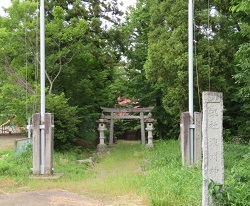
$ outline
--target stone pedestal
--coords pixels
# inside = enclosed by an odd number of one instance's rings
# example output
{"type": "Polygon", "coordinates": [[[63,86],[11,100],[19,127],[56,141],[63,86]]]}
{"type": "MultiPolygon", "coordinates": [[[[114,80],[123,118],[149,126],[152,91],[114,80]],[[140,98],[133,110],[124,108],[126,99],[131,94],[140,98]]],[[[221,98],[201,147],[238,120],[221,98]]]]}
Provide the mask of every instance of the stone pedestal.
{"type": "Polygon", "coordinates": [[[104,142],[105,138],[104,131],[107,130],[106,126],[107,120],[105,119],[100,119],[97,121],[99,124],[98,129],[99,133],[100,137],[99,135],[100,142],[97,146],[98,151],[102,152],[106,150],[107,148],[107,146],[104,142]]]}
{"type": "Polygon", "coordinates": [[[145,145],[148,147],[152,147],[154,146],[153,141],[153,137],[152,133],[154,129],[153,124],[153,123],[155,120],[151,118],[149,118],[145,120],[147,127],[145,128],[148,132],[148,143],[145,145]]]}
{"type": "Polygon", "coordinates": [[[223,146],[223,139],[222,135],[223,127],[223,98],[222,93],[214,92],[203,92],[202,96],[203,98],[203,112],[202,131],[203,139],[202,143],[203,153],[203,163],[202,167],[203,179],[202,206],[206,206],[213,205],[212,199],[209,194],[208,189],[209,183],[210,185],[211,180],[217,184],[224,185],[224,169],[223,146]]]}

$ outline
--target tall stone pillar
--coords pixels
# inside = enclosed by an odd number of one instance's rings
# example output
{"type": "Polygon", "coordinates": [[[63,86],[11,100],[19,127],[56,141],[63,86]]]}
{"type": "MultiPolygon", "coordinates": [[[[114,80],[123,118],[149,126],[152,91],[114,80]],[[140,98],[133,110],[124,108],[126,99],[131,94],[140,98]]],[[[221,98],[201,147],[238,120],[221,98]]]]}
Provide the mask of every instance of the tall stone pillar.
{"type": "Polygon", "coordinates": [[[203,139],[202,143],[203,151],[203,163],[202,167],[203,171],[203,187],[202,202],[202,206],[206,206],[213,205],[212,199],[208,191],[208,187],[211,181],[211,180],[217,184],[224,185],[224,169],[223,146],[223,138],[222,134],[223,128],[223,94],[216,92],[203,92],[202,96],[203,98],[203,112],[202,131],[203,139]]]}

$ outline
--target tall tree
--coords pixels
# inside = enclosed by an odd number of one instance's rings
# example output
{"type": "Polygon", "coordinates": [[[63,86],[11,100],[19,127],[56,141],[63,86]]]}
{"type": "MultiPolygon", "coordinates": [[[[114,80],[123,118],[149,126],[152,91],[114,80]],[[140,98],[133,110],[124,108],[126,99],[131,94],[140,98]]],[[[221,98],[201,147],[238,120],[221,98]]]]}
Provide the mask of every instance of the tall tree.
{"type": "MultiPolygon", "coordinates": [[[[78,114],[81,118],[82,123],[79,126],[82,136],[86,135],[82,131],[92,131],[96,128],[95,121],[100,115],[100,106],[110,104],[115,101],[108,99],[109,93],[108,87],[113,81],[114,68],[118,65],[120,57],[110,41],[109,30],[104,24],[118,24],[119,15],[121,14],[116,0],[110,1],[88,0],[90,1],[45,1],[46,17],[45,25],[46,33],[46,70],[48,93],[53,93],[59,96],[63,92],[71,106],[78,106],[78,114]]],[[[35,2],[31,0],[21,1],[13,0],[12,6],[7,11],[9,15],[0,19],[1,28],[0,33],[1,37],[0,47],[2,48],[0,52],[1,60],[0,67],[9,72],[11,67],[15,74],[12,79],[17,77],[20,79],[28,79],[31,89],[36,92],[36,84],[38,73],[39,63],[38,59],[39,25],[38,11],[39,5],[35,2]]],[[[10,76],[8,72],[7,76],[10,76]]]]}
{"type": "Polygon", "coordinates": [[[130,8],[126,16],[125,21],[122,27],[116,28],[117,36],[116,40],[120,50],[125,57],[124,66],[127,78],[127,92],[128,98],[134,98],[138,100],[141,107],[150,106],[155,106],[153,112],[153,116],[157,118],[156,131],[156,135],[160,138],[164,138],[167,125],[166,127],[166,114],[162,106],[161,97],[162,99],[162,95],[159,84],[158,86],[153,82],[146,78],[145,71],[143,67],[147,59],[148,53],[148,37],[150,21],[150,7],[153,1],[142,0],[138,0],[135,6],[130,8]]]}
{"type": "MultiPolygon", "coordinates": [[[[138,18],[134,18],[136,23],[139,24],[148,17],[144,32],[147,36],[146,49],[148,54],[140,50],[146,59],[140,61],[140,57],[132,60],[132,65],[137,61],[142,64],[146,75],[146,79],[153,87],[154,95],[158,95],[159,104],[163,106],[166,113],[165,120],[168,126],[168,136],[178,136],[179,118],[180,113],[187,110],[188,104],[188,35],[188,26],[187,22],[188,16],[188,6],[186,1],[174,1],[170,0],[156,1],[138,1],[140,6],[135,9],[139,13],[138,18]],[[149,15],[143,14],[143,10],[147,9],[149,15]]],[[[225,5],[220,1],[210,1],[209,5],[205,1],[195,2],[195,63],[195,79],[199,83],[195,83],[194,89],[195,93],[195,110],[199,111],[201,107],[200,103],[201,92],[207,90],[216,91],[220,91],[224,93],[226,109],[227,107],[225,124],[227,129],[231,126],[230,122],[235,108],[231,109],[232,103],[232,99],[230,95],[233,91],[233,83],[232,74],[234,73],[233,56],[239,44],[242,40],[239,36],[236,31],[238,27],[236,17],[229,12],[230,3],[228,0],[225,5]]],[[[134,24],[134,34],[138,34],[136,24],[134,24]]],[[[134,54],[136,50],[132,50],[131,54],[134,54]]]]}
{"type": "Polygon", "coordinates": [[[249,52],[250,42],[249,44],[250,38],[250,23],[249,19],[250,13],[250,5],[249,1],[243,0],[238,1],[232,1],[233,7],[232,5],[231,9],[234,15],[237,15],[238,19],[238,23],[239,27],[238,26],[237,32],[241,35],[244,40],[240,46],[238,50],[235,55],[235,61],[236,63],[234,77],[236,90],[235,88],[235,103],[237,106],[238,111],[235,111],[235,115],[233,125],[236,129],[235,135],[244,141],[249,142],[250,136],[249,137],[250,129],[250,123],[249,119],[250,113],[250,78],[249,80],[250,72],[250,65],[249,61],[250,57],[249,52]]]}

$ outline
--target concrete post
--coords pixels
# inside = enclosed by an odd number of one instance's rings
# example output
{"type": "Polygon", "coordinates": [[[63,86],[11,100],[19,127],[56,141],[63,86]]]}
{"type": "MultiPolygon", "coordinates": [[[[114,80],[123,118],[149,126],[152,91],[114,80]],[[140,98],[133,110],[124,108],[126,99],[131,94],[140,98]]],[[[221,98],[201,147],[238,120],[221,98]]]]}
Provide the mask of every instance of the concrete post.
{"type": "Polygon", "coordinates": [[[182,157],[182,165],[184,166],[189,165],[191,164],[190,151],[190,140],[189,135],[190,135],[189,131],[190,123],[190,117],[189,112],[184,112],[181,114],[180,123],[180,141],[182,157]]]}
{"type": "Polygon", "coordinates": [[[45,116],[45,156],[44,171],[44,175],[45,175],[49,176],[53,174],[53,160],[54,142],[54,115],[52,114],[46,113],[45,116]]]}
{"type": "Polygon", "coordinates": [[[32,131],[33,143],[33,175],[40,175],[40,171],[41,157],[41,150],[40,133],[40,114],[38,113],[32,115],[32,125],[33,133],[32,131]]]}
{"type": "Polygon", "coordinates": [[[32,119],[32,127],[33,133],[32,131],[33,143],[33,175],[38,176],[45,174],[43,175],[49,176],[53,175],[53,154],[54,134],[54,118],[53,114],[45,114],[44,130],[45,132],[45,143],[44,141],[45,148],[44,153],[42,153],[41,148],[41,140],[40,115],[38,112],[37,114],[33,114],[32,119]],[[44,160],[44,171],[42,171],[41,164],[41,158],[45,159],[44,160]]]}
{"type": "Polygon", "coordinates": [[[199,112],[195,112],[194,115],[194,122],[195,126],[194,133],[194,163],[201,163],[202,159],[202,114],[199,112]]]}

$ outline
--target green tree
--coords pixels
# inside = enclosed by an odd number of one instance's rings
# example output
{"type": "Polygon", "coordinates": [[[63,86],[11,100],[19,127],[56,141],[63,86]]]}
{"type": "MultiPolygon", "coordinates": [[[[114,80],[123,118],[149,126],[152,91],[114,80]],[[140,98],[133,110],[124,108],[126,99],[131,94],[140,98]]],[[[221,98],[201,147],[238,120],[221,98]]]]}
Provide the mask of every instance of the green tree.
{"type": "Polygon", "coordinates": [[[237,112],[235,112],[235,117],[234,126],[237,132],[235,134],[240,138],[248,142],[250,137],[249,135],[250,129],[250,123],[249,119],[250,111],[249,113],[250,105],[249,101],[250,99],[250,82],[249,78],[250,74],[249,52],[250,28],[250,23],[249,19],[250,13],[250,5],[248,1],[243,0],[241,1],[232,1],[234,6],[230,7],[234,14],[238,16],[238,23],[239,27],[237,31],[243,37],[244,41],[240,46],[238,50],[235,55],[236,68],[233,76],[235,81],[235,85],[236,89],[235,94],[235,103],[237,106],[237,112]]]}
{"type": "Polygon", "coordinates": [[[128,12],[126,16],[124,24],[120,28],[115,28],[116,36],[116,44],[119,45],[119,51],[121,51],[122,55],[126,57],[124,61],[124,65],[125,73],[127,77],[127,98],[134,98],[138,100],[140,107],[155,106],[153,112],[153,116],[157,119],[156,130],[156,135],[160,138],[164,137],[168,128],[166,124],[166,113],[162,106],[162,95],[159,84],[158,85],[146,78],[144,66],[148,56],[148,37],[150,21],[150,8],[153,2],[153,1],[142,0],[138,0],[135,7],[131,7],[128,12]]]}
{"type": "Polygon", "coordinates": [[[47,107],[47,111],[54,114],[54,122],[55,126],[54,131],[54,146],[56,150],[66,150],[75,142],[77,133],[78,132],[78,128],[80,121],[79,117],[77,113],[78,112],[77,107],[73,107],[69,105],[68,100],[62,92],[60,95],[51,94],[47,95],[46,101],[47,107]]]}
{"type": "MultiPolygon", "coordinates": [[[[93,0],[87,1],[45,1],[46,19],[45,23],[46,33],[46,82],[49,94],[54,94],[59,96],[64,92],[70,106],[78,107],[77,115],[81,118],[82,124],[78,124],[79,135],[83,137],[87,132],[95,130],[96,126],[95,121],[99,118],[100,112],[100,106],[114,104],[115,100],[109,100],[109,86],[114,80],[114,68],[117,67],[120,58],[110,40],[110,35],[109,28],[104,26],[103,19],[114,24],[118,24],[120,12],[116,0],[110,2],[93,0]]],[[[0,32],[1,39],[0,44],[1,49],[0,54],[1,59],[0,66],[8,80],[17,86],[26,89],[26,80],[28,80],[29,86],[29,94],[34,95],[39,95],[39,85],[37,84],[39,63],[38,59],[39,55],[39,27],[39,20],[38,13],[39,5],[31,0],[21,1],[13,0],[13,4],[7,11],[9,16],[0,18],[1,31],[0,32]]],[[[35,112],[31,109],[29,115],[35,112]]]]}
{"type": "MultiPolygon", "coordinates": [[[[168,117],[170,117],[169,122],[174,132],[174,136],[177,136],[179,125],[179,117],[180,113],[187,110],[188,106],[188,29],[187,21],[188,7],[186,1],[182,1],[174,2],[170,0],[163,1],[155,1],[150,8],[150,28],[148,36],[148,57],[144,67],[148,79],[158,85],[163,95],[162,100],[163,105],[168,117]]],[[[195,111],[199,111],[201,106],[199,104],[202,91],[219,91],[224,93],[224,100],[227,110],[225,114],[228,121],[232,116],[233,110],[229,111],[231,107],[232,96],[228,95],[234,92],[232,76],[234,72],[233,56],[236,51],[239,44],[242,40],[235,31],[238,27],[236,19],[229,11],[229,4],[224,5],[219,1],[210,1],[210,6],[205,2],[197,2],[194,7],[195,13],[195,19],[194,23],[195,33],[195,55],[194,68],[196,71],[194,80],[198,79],[198,83],[194,84],[195,111]],[[213,10],[215,14],[210,13],[213,10]]],[[[228,129],[230,126],[229,121],[225,124],[228,129]]]]}

